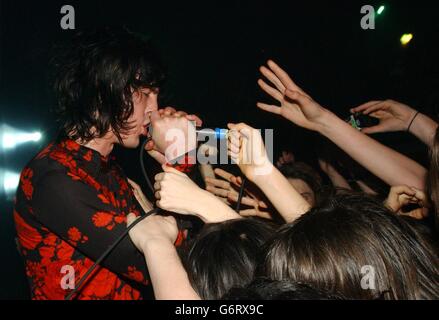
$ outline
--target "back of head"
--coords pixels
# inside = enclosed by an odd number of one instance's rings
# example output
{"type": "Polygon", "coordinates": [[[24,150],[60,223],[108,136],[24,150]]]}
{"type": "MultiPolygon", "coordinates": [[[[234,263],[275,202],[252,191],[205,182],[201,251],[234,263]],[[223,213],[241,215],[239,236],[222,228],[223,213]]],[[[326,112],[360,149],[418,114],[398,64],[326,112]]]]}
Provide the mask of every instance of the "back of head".
{"type": "Polygon", "coordinates": [[[320,289],[315,289],[308,285],[302,283],[298,283],[287,279],[285,280],[274,280],[263,278],[257,278],[244,288],[233,288],[221,299],[228,300],[339,300],[343,299],[341,296],[332,294],[320,289]]]}
{"type": "Polygon", "coordinates": [[[253,278],[256,269],[258,265],[262,260],[261,254],[263,245],[274,233],[274,226],[268,222],[257,219],[248,218],[242,219],[232,220],[220,223],[205,225],[190,247],[186,256],[185,263],[187,272],[192,285],[202,299],[219,299],[233,287],[241,287],[247,285],[253,278]]]}
{"type": "Polygon", "coordinates": [[[349,299],[375,299],[382,296],[386,299],[427,299],[439,297],[439,289],[437,259],[436,253],[410,225],[390,212],[379,202],[362,194],[344,193],[329,199],[301,217],[292,224],[282,227],[268,246],[264,270],[268,277],[278,280],[288,279],[309,284],[314,287],[332,292],[338,292],[349,299]]]}

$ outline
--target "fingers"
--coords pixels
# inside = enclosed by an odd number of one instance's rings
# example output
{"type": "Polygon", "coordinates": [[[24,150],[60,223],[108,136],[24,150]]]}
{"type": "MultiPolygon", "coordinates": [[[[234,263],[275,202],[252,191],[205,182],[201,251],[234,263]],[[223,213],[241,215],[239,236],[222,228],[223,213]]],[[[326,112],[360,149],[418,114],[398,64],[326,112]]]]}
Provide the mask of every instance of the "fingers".
{"type": "Polygon", "coordinates": [[[186,118],[191,121],[195,121],[197,127],[203,126],[202,125],[203,123],[201,119],[197,116],[193,114],[189,115],[187,115],[186,118]]]}
{"type": "Polygon", "coordinates": [[[154,150],[151,150],[147,151],[150,156],[158,162],[158,163],[163,165],[164,164],[167,162],[166,158],[163,154],[158,151],[154,150]]]}
{"type": "Polygon", "coordinates": [[[267,203],[266,205],[264,201],[259,201],[259,207],[262,208],[267,209],[268,208],[267,203]]]}
{"type": "Polygon", "coordinates": [[[247,210],[242,210],[238,213],[242,216],[245,217],[250,217],[254,216],[267,219],[272,219],[271,215],[267,212],[264,212],[258,211],[254,209],[245,209],[247,210]]]}
{"type": "Polygon", "coordinates": [[[215,174],[228,181],[231,181],[231,178],[235,176],[223,169],[217,168],[215,169],[214,170],[215,174]]]}
{"type": "Polygon", "coordinates": [[[231,188],[230,182],[218,179],[210,178],[206,178],[206,182],[207,182],[215,187],[217,187],[228,190],[231,188]]]}
{"type": "Polygon", "coordinates": [[[155,181],[158,182],[162,181],[165,176],[165,174],[166,173],[162,172],[155,175],[155,181]]]}
{"type": "Polygon", "coordinates": [[[237,176],[239,177],[233,177],[232,179],[232,183],[233,183],[238,186],[240,186],[242,184],[242,180],[241,176],[237,176]]]}
{"type": "Polygon", "coordinates": [[[239,126],[237,125],[232,124],[228,124],[229,129],[230,129],[228,137],[228,149],[234,153],[238,153],[242,143],[241,134],[239,130],[239,126]]]}
{"type": "Polygon", "coordinates": [[[206,187],[206,190],[210,192],[215,195],[219,196],[223,198],[227,198],[229,194],[230,191],[225,189],[215,188],[217,187],[211,186],[210,185],[206,187]]]}
{"type": "Polygon", "coordinates": [[[281,108],[279,106],[271,105],[259,102],[257,103],[257,107],[264,111],[276,114],[280,114],[281,112],[281,108]]]}
{"type": "Polygon", "coordinates": [[[351,108],[350,111],[351,113],[362,112],[363,112],[372,106],[377,105],[377,104],[383,102],[381,101],[370,101],[354,108],[351,108]]]}
{"type": "Polygon", "coordinates": [[[428,208],[429,206],[428,199],[425,193],[421,190],[414,187],[410,188],[415,192],[414,198],[417,200],[418,204],[422,207],[428,208]]]}
{"type": "Polygon", "coordinates": [[[260,68],[260,72],[272,83],[276,86],[276,87],[281,93],[285,91],[285,86],[275,74],[269,69],[264,66],[261,66],[260,68]]]}
{"type": "Polygon", "coordinates": [[[174,113],[171,116],[178,118],[183,117],[187,117],[187,113],[183,111],[178,111],[174,113]]]}
{"type": "Polygon", "coordinates": [[[127,179],[129,184],[130,184],[133,189],[140,189],[140,186],[132,180],[128,178],[127,179]]]}
{"type": "MultiPolygon", "coordinates": [[[[254,207],[258,207],[258,201],[255,200],[249,197],[244,196],[241,200],[241,204],[244,205],[254,207]]],[[[239,198],[239,194],[235,192],[236,193],[229,193],[227,199],[232,202],[237,203],[239,198]]]]}
{"type": "Polygon", "coordinates": [[[227,199],[228,198],[222,197],[217,196],[217,200],[218,199],[222,202],[228,206],[232,205],[231,204],[227,199]]]}
{"type": "Polygon", "coordinates": [[[256,132],[260,132],[258,131],[252,127],[244,123],[233,124],[229,123],[228,126],[231,131],[231,133],[229,130],[229,137],[231,136],[238,137],[241,135],[247,138],[251,138],[252,137],[252,133],[256,132]]]}
{"type": "Polygon", "coordinates": [[[392,187],[390,193],[393,193],[399,195],[405,194],[411,197],[415,195],[416,193],[417,192],[410,187],[405,185],[400,185],[402,186],[396,186],[392,187]]]}
{"type": "Polygon", "coordinates": [[[279,79],[282,83],[287,89],[299,91],[303,94],[306,95],[300,87],[296,85],[292,79],[290,77],[287,72],[286,72],[273,61],[270,59],[267,63],[268,66],[274,73],[279,79]]]}
{"type": "Polygon", "coordinates": [[[401,212],[397,214],[400,216],[408,216],[415,219],[420,220],[421,220],[427,217],[429,212],[427,208],[418,208],[411,211],[405,213],[401,212]]]}
{"type": "Polygon", "coordinates": [[[413,203],[413,198],[416,193],[416,191],[412,190],[409,186],[403,185],[399,186],[395,186],[390,189],[389,195],[387,201],[386,201],[388,206],[395,212],[400,212],[401,208],[411,203],[413,203]]]}
{"type": "Polygon", "coordinates": [[[262,90],[266,92],[269,95],[278,101],[281,102],[283,98],[283,93],[267,84],[266,82],[261,79],[259,79],[258,82],[258,84],[262,90]]]}
{"type": "Polygon", "coordinates": [[[175,108],[171,107],[167,106],[169,107],[162,108],[164,109],[159,109],[158,112],[161,116],[169,116],[177,112],[175,108]]]}

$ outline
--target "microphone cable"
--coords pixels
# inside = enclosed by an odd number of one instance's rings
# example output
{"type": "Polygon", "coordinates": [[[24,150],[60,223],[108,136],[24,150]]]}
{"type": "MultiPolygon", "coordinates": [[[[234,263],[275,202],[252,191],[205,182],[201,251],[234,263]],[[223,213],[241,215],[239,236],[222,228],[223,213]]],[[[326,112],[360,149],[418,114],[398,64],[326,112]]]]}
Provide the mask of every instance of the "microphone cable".
{"type": "Polygon", "coordinates": [[[96,261],[87,271],[84,275],[79,281],[77,286],[68,294],[65,300],[72,300],[77,293],[80,292],[82,286],[92,272],[114,249],[128,234],[131,229],[133,228],[140,222],[152,214],[157,213],[159,209],[156,208],[149,211],[143,216],[138,217],[117,239],[96,261]]]}
{"type": "Polygon", "coordinates": [[[146,171],[144,161],[145,147],[148,141],[152,140],[150,138],[148,139],[144,139],[146,140],[142,143],[140,153],[140,157],[139,161],[141,166],[141,170],[144,177],[153,195],[155,192],[154,188],[146,171]]]}

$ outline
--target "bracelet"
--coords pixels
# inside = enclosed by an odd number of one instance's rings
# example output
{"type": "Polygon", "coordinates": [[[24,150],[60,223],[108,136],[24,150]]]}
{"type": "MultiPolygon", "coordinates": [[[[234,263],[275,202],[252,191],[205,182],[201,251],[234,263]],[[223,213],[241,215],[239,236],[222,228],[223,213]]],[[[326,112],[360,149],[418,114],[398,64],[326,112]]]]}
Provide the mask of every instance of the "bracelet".
{"type": "Polygon", "coordinates": [[[409,132],[411,126],[413,122],[420,112],[418,110],[413,117],[406,131],[409,132]]]}

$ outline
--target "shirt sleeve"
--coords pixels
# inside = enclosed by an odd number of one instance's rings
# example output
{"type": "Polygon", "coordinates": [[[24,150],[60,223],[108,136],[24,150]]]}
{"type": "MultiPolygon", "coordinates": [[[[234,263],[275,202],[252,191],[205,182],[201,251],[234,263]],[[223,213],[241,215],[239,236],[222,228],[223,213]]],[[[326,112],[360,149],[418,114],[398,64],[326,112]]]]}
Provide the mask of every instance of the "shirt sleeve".
{"type": "MultiPolygon", "coordinates": [[[[40,181],[35,189],[33,200],[34,215],[48,229],[67,242],[80,252],[95,262],[120,236],[127,229],[125,214],[118,214],[115,208],[101,200],[97,191],[82,181],[74,180],[63,172],[55,171],[48,174],[40,181]]],[[[149,277],[143,254],[139,252],[127,235],[102,262],[102,266],[119,275],[146,285],[149,277]]]]}

